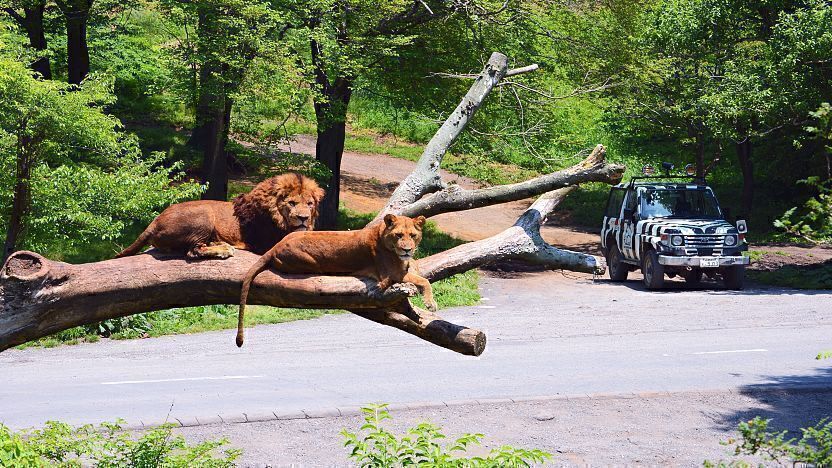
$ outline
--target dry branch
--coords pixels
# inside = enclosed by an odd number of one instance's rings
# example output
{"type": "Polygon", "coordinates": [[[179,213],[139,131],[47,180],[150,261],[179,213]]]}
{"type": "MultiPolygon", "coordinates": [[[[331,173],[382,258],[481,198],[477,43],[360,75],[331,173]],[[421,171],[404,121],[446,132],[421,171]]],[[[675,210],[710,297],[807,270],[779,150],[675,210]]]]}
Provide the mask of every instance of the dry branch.
{"type": "MultiPolygon", "coordinates": [[[[239,251],[230,259],[193,261],[152,252],[137,256],[79,265],[51,261],[33,252],[20,251],[10,256],[0,272],[0,351],[72,327],[148,311],[177,307],[238,303],[242,277],[257,257],[249,252],[239,251]]],[[[506,259],[520,259],[548,267],[600,273],[605,267],[602,259],[589,255],[557,249],[544,241],[540,234],[540,227],[562,199],[580,183],[594,181],[613,183],[619,181],[624,167],[606,164],[604,148],[599,144],[589,157],[573,167],[521,183],[466,191],[443,183],[439,170],[443,156],[467,125],[483,101],[504,76],[535,70],[536,65],[507,71],[507,58],[495,52],[465,96],[427,145],[413,172],[403,180],[377,219],[387,213],[431,215],[542,195],[510,228],[490,238],[462,245],[420,260],[418,266],[423,276],[433,281],[489,263],[506,259]]],[[[345,276],[340,277],[280,274],[270,271],[259,275],[253,284],[249,303],[298,308],[341,308],[370,320],[399,329],[437,345],[468,355],[480,355],[487,341],[483,332],[450,323],[429,312],[413,307],[407,299],[416,292],[412,285],[397,285],[381,293],[371,280],[345,276]]]]}

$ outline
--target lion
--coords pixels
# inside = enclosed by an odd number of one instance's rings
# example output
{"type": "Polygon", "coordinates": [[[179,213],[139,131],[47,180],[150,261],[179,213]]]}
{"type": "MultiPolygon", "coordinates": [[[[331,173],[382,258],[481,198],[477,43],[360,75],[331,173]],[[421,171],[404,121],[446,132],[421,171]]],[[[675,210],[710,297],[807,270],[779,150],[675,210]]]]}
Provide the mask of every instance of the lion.
{"type": "Polygon", "coordinates": [[[238,348],[244,344],[244,319],[245,307],[251,284],[256,276],[271,265],[279,272],[292,273],[340,274],[369,277],[377,281],[379,290],[384,291],[393,284],[405,282],[414,284],[422,295],[428,310],[435,312],[438,308],[434,299],[430,282],[419,274],[413,256],[422,238],[425,216],[412,218],[387,214],[383,223],[376,223],[357,231],[335,231],[295,232],[288,235],[265,254],[249,269],[244,278],[242,284],[236,341],[238,348]]]}
{"type": "Polygon", "coordinates": [[[116,258],[138,254],[145,245],[149,244],[166,253],[184,254],[189,258],[227,258],[233,256],[236,248],[263,254],[290,232],[313,230],[317,219],[319,204],[325,193],[314,180],[297,173],[286,173],[261,181],[251,192],[237,196],[230,202],[206,200],[184,202],[172,205],[164,210],[139,236],[135,242],[118,254],[116,258]]]}

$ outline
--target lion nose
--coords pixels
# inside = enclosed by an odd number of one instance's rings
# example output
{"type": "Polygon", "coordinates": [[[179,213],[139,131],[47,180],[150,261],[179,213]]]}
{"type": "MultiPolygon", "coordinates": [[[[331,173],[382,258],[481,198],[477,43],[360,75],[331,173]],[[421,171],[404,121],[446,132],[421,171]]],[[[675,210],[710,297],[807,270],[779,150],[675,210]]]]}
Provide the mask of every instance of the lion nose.
{"type": "Polygon", "coordinates": [[[297,218],[302,221],[307,221],[309,218],[309,216],[307,215],[298,215],[297,218]]]}
{"type": "Polygon", "coordinates": [[[412,248],[402,248],[402,251],[406,254],[410,254],[412,250],[412,248]]]}

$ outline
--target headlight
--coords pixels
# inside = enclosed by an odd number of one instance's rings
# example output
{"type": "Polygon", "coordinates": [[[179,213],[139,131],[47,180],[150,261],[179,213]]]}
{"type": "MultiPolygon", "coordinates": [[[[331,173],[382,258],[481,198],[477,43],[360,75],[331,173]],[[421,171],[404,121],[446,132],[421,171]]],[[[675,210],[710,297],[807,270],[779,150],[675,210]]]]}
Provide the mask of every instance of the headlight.
{"type": "Polygon", "coordinates": [[[725,246],[732,246],[736,245],[737,241],[737,237],[733,235],[729,235],[725,237],[725,246]]]}
{"type": "Polygon", "coordinates": [[[675,246],[679,246],[683,245],[684,241],[682,236],[678,235],[672,235],[670,241],[671,239],[671,245],[675,246]]]}

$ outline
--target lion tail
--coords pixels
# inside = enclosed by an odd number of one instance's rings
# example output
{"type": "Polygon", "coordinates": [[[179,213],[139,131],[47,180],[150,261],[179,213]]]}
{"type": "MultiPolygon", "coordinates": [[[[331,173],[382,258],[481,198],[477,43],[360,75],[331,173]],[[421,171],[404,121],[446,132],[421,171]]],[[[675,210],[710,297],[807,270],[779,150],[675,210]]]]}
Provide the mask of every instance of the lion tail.
{"type": "Polygon", "coordinates": [[[242,347],[244,340],[244,323],[245,307],[251,284],[256,276],[267,268],[272,258],[271,250],[260,257],[256,263],[252,265],[246,274],[243,280],[242,285],[240,303],[238,317],[238,323],[236,339],[236,343],[238,347],[242,347]]]}
{"type": "Polygon", "coordinates": [[[148,243],[153,234],[154,221],[143,231],[133,243],[115,256],[115,258],[120,258],[134,255],[140,252],[143,247],[148,243]]]}

